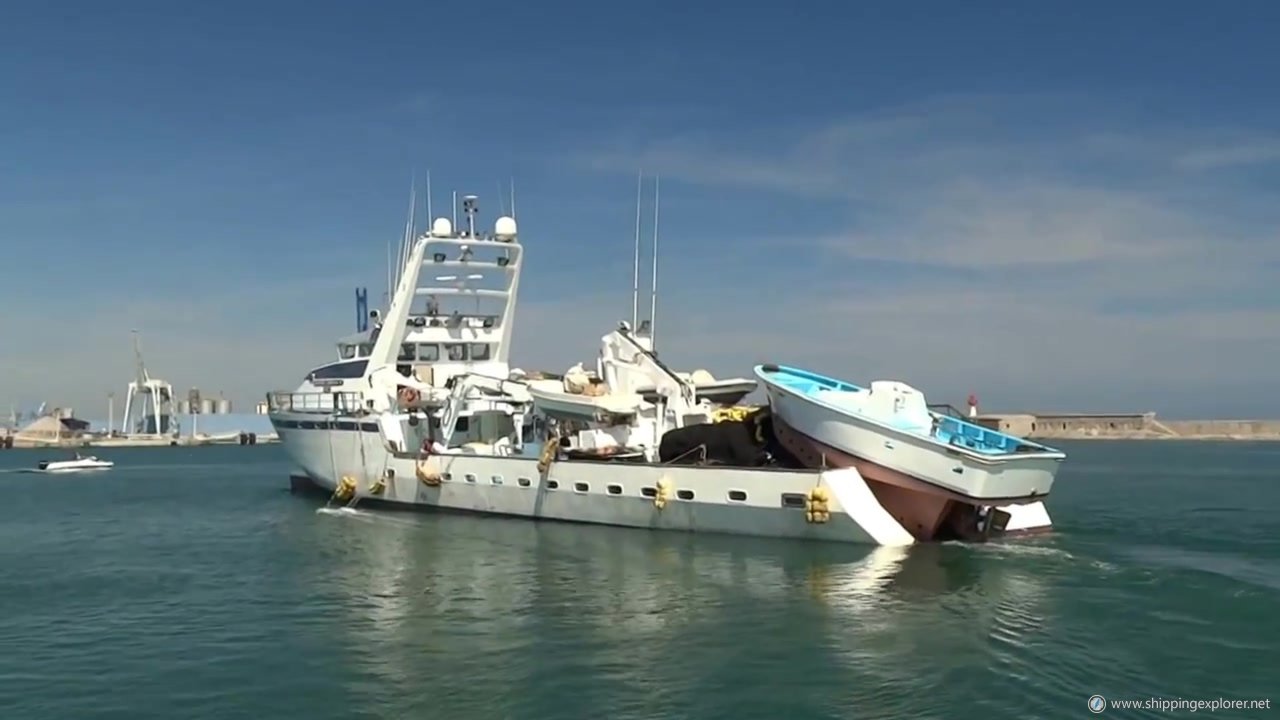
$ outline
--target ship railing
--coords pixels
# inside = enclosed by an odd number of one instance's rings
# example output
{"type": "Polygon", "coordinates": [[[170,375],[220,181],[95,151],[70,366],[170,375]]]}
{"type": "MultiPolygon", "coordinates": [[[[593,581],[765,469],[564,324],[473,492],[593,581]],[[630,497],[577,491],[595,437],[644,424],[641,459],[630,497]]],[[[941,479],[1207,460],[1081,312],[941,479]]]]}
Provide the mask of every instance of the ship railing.
{"type": "Polygon", "coordinates": [[[953,417],[962,420],[970,420],[966,415],[954,406],[948,403],[940,404],[929,404],[928,409],[941,415],[953,417]]]}
{"type": "Polygon", "coordinates": [[[267,393],[268,412],[314,413],[318,414],[355,413],[363,409],[361,394],[357,392],[302,392],[279,391],[267,393]]]}

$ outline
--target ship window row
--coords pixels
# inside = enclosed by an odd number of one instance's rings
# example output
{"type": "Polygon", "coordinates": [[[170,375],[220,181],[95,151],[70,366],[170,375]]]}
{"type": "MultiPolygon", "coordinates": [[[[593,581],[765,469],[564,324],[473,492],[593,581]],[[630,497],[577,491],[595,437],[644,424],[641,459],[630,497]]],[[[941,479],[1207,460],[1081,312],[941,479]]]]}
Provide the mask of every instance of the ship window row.
{"type": "MultiPolygon", "coordinates": [[[[479,362],[491,360],[493,356],[492,344],[486,343],[403,343],[397,357],[397,362],[438,362],[444,359],[451,362],[479,362]]],[[[342,360],[368,357],[372,350],[372,344],[341,344],[339,353],[342,360]]]]}
{"type": "Polygon", "coordinates": [[[488,343],[404,343],[401,348],[398,358],[398,362],[439,362],[442,358],[450,362],[487,361],[492,359],[492,346],[488,343]]]}
{"type": "Polygon", "coordinates": [[[490,314],[466,314],[456,311],[451,314],[445,315],[438,312],[433,312],[429,309],[427,313],[411,315],[407,322],[408,326],[417,328],[430,327],[436,328],[440,327],[457,328],[462,327],[492,329],[500,324],[501,316],[490,314]]]}
{"type": "MultiPolygon", "coordinates": [[[[780,496],[782,507],[804,507],[805,495],[785,493],[780,496]]],[[[731,489],[726,492],[727,501],[734,503],[746,503],[748,493],[739,489],[731,489]]],[[[675,497],[680,500],[691,501],[696,499],[695,490],[682,488],[676,490],[675,497]]],[[[610,483],[605,486],[605,493],[614,496],[621,496],[625,494],[623,486],[616,483],[610,483]]],[[[577,494],[591,493],[591,485],[586,482],[575,482],[571,489],[577,494]]],[[[657,488],[650,486],[640,488],[640,495],[648,499],[657,498],[657,488]]],[[[527,477],[519,477],[516,484],[522,488],[530,488],[534,486],[533,481],[527,477]]],[[[545,484],[548,490],[559,490],[560,482],[554,479],[548,479],[545,484]]],[[[493,485],[503,485],[504,481],[502,475],[491,475],[488,482],[493,485]]],[[[464,478],[466,483],[477,483],[478,477],[472,474],[465,474],[464,478]]],[[[443,473],[442,478],[445,482],[452,481],[451,473],[443,473]]]]}

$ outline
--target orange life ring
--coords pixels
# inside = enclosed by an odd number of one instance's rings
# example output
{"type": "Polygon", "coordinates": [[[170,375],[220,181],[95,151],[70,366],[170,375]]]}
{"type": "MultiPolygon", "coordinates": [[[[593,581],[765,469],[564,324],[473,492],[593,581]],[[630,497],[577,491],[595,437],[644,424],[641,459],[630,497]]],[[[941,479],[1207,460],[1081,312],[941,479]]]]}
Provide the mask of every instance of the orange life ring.
{"type": "Polygon", "coordinates": [[[399,399],[401,403],[406,405],[416,403],[420,398],[419,392],[415,389],[406,387],[402,387],[399,392],[399,399]]]}

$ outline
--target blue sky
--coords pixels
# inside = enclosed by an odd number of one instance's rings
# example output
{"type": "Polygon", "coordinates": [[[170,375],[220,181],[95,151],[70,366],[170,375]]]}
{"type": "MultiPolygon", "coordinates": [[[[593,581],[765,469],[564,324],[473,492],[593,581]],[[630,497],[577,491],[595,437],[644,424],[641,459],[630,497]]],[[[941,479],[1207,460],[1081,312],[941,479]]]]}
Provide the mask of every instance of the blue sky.
{"type": "Polygon", "coordinates": [[[660,348],[675,365],[741,375],[760,360],[806,365],[856,380],[895,376],[953,403],[974,391],[991,410],[1146,410],[1211,417],[1274,415],[1280,347],[1280,127],[1278,8],[1269,3],[804,3],[733,11],[670,1],[629,7],[582,3],[11,3],[0,26],[0,332],[0,404],[77,404],[88,417],[131,377],[130,328],[139,328],[152,373],[248,404],[270,389],[291,387],[353,327],[353,287],[384,291],[386,243],[402,232],[410,174],[431,170],[438,207],[451,189],[479,194],[488,219],[498,211],[498,189],[514,177],[527,261],[514,357],[518,365],[558,370],[594,355],[599,336],[629,311],[635,172],[662,173],[660,348]]]}

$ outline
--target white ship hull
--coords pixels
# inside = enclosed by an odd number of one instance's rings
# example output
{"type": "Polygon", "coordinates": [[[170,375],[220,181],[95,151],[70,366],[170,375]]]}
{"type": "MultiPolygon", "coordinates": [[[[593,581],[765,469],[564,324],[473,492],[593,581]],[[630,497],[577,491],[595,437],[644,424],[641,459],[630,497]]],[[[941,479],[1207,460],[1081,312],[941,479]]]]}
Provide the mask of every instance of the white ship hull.
{"type": "MultiPolygon", "coordinates": [[[[817,471],[633,464],[562,460],[552,463],[545,476],[539,474],[537,458],[531,455],[506,457],[460,454],[430,456],[427,468],[443,476],[439,485],[431,486],[419,480],[417,458],[387,451],[377,430],[297,429],[276,424],[281,441],[307,481],[331,493],[346,476],[356,481],[358,497],[394,505],[637,528],[886,545],[910,545],[916,539],[883,508],[856,469],[817,471]],[[810,523],[805,504],[811,490],[826,487],[828,520],[810,523]],[[670,499],[659,509],[652,494],[660,483],[670,487],[670,499]],[[377,496],[369,492],[380,477],[386,486],[377,496]]],[[[1047,528],[1048,518],[1042,507],[1012,508],[1007,533],[1047,528]]]]}

